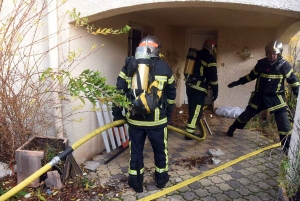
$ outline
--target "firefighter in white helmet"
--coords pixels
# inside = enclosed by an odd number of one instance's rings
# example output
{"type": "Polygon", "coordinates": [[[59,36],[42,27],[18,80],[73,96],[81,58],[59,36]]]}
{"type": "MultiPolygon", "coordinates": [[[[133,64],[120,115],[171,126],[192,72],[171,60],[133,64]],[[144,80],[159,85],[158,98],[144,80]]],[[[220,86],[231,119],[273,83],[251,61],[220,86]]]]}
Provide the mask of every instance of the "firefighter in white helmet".
{"type": "Polygon", "coordinates": [[[283,44],[277,40],[269,42],[265,47],[266,57],[258,61],[256,65],[249,74],[229,84],[228,87],[231,88],[238,85],[242,85],[257,79],[255,89],[252,93],[249,103],[244,112],[240,114],[233,124],[229,128],[227,135],[232,138],[236,129],[243,129],[249,120],[257,114],[266,109],[271,113],[274,114],[280,138],[284,151],[287,152],[290,144],[291,130],[288,114],[289,109],[285,100],[285,79],[291,87],[294,94],[297,98],[299,89],[299,83],[290,64],[282,58],[283,44]]]}

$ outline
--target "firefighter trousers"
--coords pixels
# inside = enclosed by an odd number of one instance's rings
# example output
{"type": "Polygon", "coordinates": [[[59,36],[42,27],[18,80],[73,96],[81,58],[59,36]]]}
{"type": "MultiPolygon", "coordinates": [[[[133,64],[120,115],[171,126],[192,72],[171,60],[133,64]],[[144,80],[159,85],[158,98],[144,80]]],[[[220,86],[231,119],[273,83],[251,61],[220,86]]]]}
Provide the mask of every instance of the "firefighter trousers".
{"type": "Polygon", "coordinates": [[[203,111],[203,107],[205,102],[206,93],[200,91],[192,88],[190,87],[186,87],[186,92],[188,100],[188,111],[189,115],[187,124],[186,129],[187,132],[192,133],[194,134],[197,126],[200,126],[200,120],[202,116],[203,111]]]}
{"type": "MultiPolygon", "coordinates": [[[[277,127],[279,133],[279,137],[284,150],[284,152],[288,150],[290,145],[291,131],[291,127],[289,119],[288,114],[285,108],[284,109],[274,112],[274,115],[277,127]]],[[[235,121],[230,127],[230,128],[234,130],[237,129],[243,129],[245,126],[250,120],[252,118],[257,114],[266,109],[268,108],[263,103],[262,105],[257,108],[259,109],[255,110],[255,111],[248,106],[247,106],[246,110],[239,115],[239,116],[235,121]]]]}
{"type": "Polygon", "coordinates": [[[141,129],[130,125],[128,129],[130,140],[129,144],[130,152],[129,167],[128,171],[129,175],[129,185],[132,187],[140,188],[143,181],[142,179],[144,170],[143,153],[145,140],[147,135],[152,147],[154,155],[155,167],[155,177],[158,187],[164,187],[169,180],[168,169],[169,171],[168,160],[168,147],[167,142],[168,138],[167,127],[162,128],[150,129],[152,128],[146,129],[141,129]]]}

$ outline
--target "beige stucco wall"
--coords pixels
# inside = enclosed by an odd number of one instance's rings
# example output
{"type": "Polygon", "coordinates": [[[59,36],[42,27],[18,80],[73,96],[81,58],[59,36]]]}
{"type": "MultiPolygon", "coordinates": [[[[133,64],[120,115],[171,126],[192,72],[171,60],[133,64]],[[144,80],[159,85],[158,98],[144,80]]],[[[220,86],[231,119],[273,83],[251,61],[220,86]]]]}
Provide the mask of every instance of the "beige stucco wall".
{"type": "Polygon", "coordinates": [[[255,65],[257,61],[265,56],[264,47],[274,35],[274,30],[270,29],[235,28],[223,28],[219,30],[218,45],[218,51],[219,53],[217,59],[218,64],[219,86],[219,97],[215,103],[215,107],[224,106],[234,106],[244,108],[247,106],[247,103],[250,96],[250,92],[254,90],[255,82],[248,83],[244,85],[241,85],[231,89],[226,86],[231,82],[237,80],[241,77],[249,73],[255,65]],[[249,58],[242,56],[239,54],[244,47],[248,47],[248,48],[253,55],[253,58],[249,58]]]}

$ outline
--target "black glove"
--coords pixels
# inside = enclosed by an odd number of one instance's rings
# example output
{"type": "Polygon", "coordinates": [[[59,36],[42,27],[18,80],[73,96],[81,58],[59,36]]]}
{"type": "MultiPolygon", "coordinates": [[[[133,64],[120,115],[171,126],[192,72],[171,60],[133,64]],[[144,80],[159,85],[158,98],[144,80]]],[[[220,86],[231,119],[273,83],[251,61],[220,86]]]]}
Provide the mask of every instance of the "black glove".
{"type": "Polygon", "coordinates": [[[211,85],[212,93],[213,91],[212,97],[212,101],[215,101],[217,99],[218,95],[218,85],[211,85]]]}
{"type": "Polygon", "coordinates": [[[169,105],[168,104],[166,113],[168,124],[171,124],[172,122],[172,116],[175,104],[171,104],[173,105],[169,105]]]}
{"type": "Polygon", "coordinates": [[[189,84],[193,85],[197,84],[198,80],[196,78],[192,77],[189,77],[186,79],[186,83],[189,84]]]}
{"type": "MultiPolygon", "coordinates": [[[[118,115],[114,116],[113,117],[113,121],[122,120],[127,120],[125,116],[121,114],[118,115]]],[[[122,124],[118,125],[114,127],[121,127],[124,125],[122,124]]]]}
{"type": "Polygon", "coordinates": [[[299,87],[298,86],[296,87],[292,87],[293,94],[297,97],[298,97],[299,87]]]}
{"type": "Polygon", "coordinates": [[[218,91],[212,93],[214,94],[211,96],[213,96],[212,100],[213,102],[217,99],[218,95],[218,91]]]}
{"type": "Polygon", "coordinates": [[[239,82],[235,81],[229,84],[228,85],[229,88],[233,88],[234,87],[240,85],[239,82]]]}

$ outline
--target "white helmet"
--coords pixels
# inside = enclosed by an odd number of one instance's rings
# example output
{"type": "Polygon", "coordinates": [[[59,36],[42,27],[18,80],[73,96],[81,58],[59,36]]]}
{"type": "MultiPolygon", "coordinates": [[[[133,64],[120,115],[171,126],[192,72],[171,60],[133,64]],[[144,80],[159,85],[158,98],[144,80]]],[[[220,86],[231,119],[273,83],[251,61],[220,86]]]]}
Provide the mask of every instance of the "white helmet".
{"type": "Polygon", "coordinates": [[[277,54],[281,55],[283,50],[283,46],[282,43],[277,40],[273,40],[275,41],[271,41],[265,46],[265,50],[267,54],[267,51],[271,51],[276,53],[277,54]]]}

